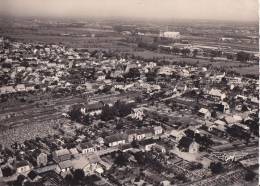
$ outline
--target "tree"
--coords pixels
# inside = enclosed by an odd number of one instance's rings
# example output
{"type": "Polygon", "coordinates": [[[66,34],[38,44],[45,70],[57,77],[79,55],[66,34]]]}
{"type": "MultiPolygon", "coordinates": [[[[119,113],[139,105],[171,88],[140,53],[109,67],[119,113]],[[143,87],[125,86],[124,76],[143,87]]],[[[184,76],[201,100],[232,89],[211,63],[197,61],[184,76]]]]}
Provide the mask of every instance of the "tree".
{"type": "Polygon", "coordinates": [[[194,131],[193,131],[189,129],[185,130],[184,132],[186,135],[188,137],[192,139],[193,139],[195,134],[194,131]]]}
{"type": "Polygon", "coordinates": [[[113,107],[113,111],[116,116],[120,117],[124,117],[130,114],[131,114],[132,110],[132,109],[131,105],[126,103],[119,100],[117,101],[116,102],[113,107]]]}
{"type": "Polygon", "coordinates": [[[245,124],[250,128],[250,132],[254,134],[256,136],[260,135],[259,134],[259,120],[258,115],[257,117],[253,117],[253,120],[249,120],[245,121],[245,124]]]}
{"type": "Polygon", "coordinates": [[[2,173],[4,177],[8,177],[14,174],[15,172],[16,171],[8,166],[3,168],[2,169],[2,173]]]}
{"type": "Polygon", "coordinates": [[[220,57],[222,55],[222,51],[216,50],[211,50],[210,53],[210,57],[214,58],[215,57],[220,57]]]}
{"type": "Polygon", "coordinates": [[[181,50],[182,55],[186,56],[190,54],[190,50],[191,49],[185,48],[181,50]]]}
{"type": "Polygon", "coordinates": [[[212,173],[214,174],[218,174],[222,172],[223,170],[223,166],[221,162],[211,162],[209,168],[210,168],[212,173]]]}
{"type": "Polygon", "coordinates": [[[192,52],[194,58],[196,58],[197,54],[198,54],[198,50],[196,49],[195,48],[192,52]]]}
{"type": "Polygon", "coordinates": [[[217,117],[217,112],[214,110],[211,114],[212,117],[215,118],[217,117]]]}
{"type": "Polygon", "coordinates": [[[247,181],[253,181],[255,177],[256,176],[254,172],[248,170],[245,175],[245,178],[243,178],[247,181]]]}
{"type": "Polygon", "coordinates": [[[151,69],[149,72],[145,74],[146,78],[146,79],[148,82],[155,81],[157,74],[155,71],[151,71],[151,69]]]}
{"type": "Polygon", "coordinates": [[[25,181],[25,176],[24,175],[20,175],[16,178],[18,179],[14,182],[14,186],[19,186],[23,185],[24,179],[25,181]]]}
{"type": "Polygon", "coordinates": [[[221,80],[221,83],[224,85],[226,85],[228,82],[227,78],[225,77],[224,76],[221,80]]]}
{"type": "Polygon", "coordinates": [[[126,166],[128,162],[128,158],[127,157],[124,153],[120,152],[119,152],[115,158],[115,162],[114,160],[115,164],[117,164],[119,166],[126,166]]]}
{"type": "Polygon", "coordinates": [[[175,54],[179,54],[181,50],[179,48],[175,47],[172,49],[172,52],[175,54]]]}
{"type": "Polygon", "coordinates": [[[187,180],[187,177],[182,173],[178,174],[175,176],[175,178],[184,182],[188,181],[187,180]]]}
{"type": "Polygon", "coordinates": [[[110,108],[108,104],[105,104],[102,109],[100,117],[101,117],[101,120],[106,121],[108,121],[114,119],[114,113],[112,109],[110,108]]]}
{"type": "Polygon", "coordinates": [[[141,75],[139,70],[137,69],[139,68],[130,68],[128,73],[127,73],[123,76],[126,78],[135,79],[140,78],[140,74],[141,75]]]}
{"type": "Polygon", "coordinates": [[[232,60],[234,59],[234,56],[232,54],[228,54],[226,55],[227,59],[232,60]]]}
{"type": "Polygon", "coordinates": [[[23,61],[23,63],[22,61],[20,65],[24,67],[29,67],[29,65],[28,61],[23,61]]]}
{"type": "Polygon", "coordinates": [[[213,141],[208,137],[204,135],[201,136],[200,134],[196,133],[195,136],[195,141],[201,145],[202,147],[202,149],[206,149],[213,144],[213,141]]]}
{"type": "Polygon", "coordinates": [[[198,169],[202,169],[203,167],[203,165],[201,163],[197,162],[190,162],[190,164],[188,164],[187,169],[191,171],[198,169]]]}
{"type": "Polygon", "coordinates": [[[138,164],[143,165],[145,165],[146,161],[146,158],[145,153],[140,151],[140,152],[135,153],[134,156],[136,160],[138,163],[138,164]]]}
{"type": "Polygon", "coordinates": [[[10,63],[3,63],[2,66],[2,68],[12,68],[12,64],[10,63]]]}
{"type": "Polygon", "coordinates": [[[83,180],[85,176],[85,174],[83,170],[81,169],[75,169],[77,170],[73,171],[73,178],[74,182],[79,182],[83,180]]]}
{"type": "Polygon", "coordinates": [[[73,106],[73,107],[70,111],[69,113],[68,113],[71,118],[71,120],[73,120],[79,122],[81,120],[81,116],[80,107],[78,106],[73,106]]]}
{"type": "Polygon", "coordinates": [[[241,62],[245,62],[249,60],[250,58],[250,54],[243,51],[241,51],[237,53],[237,60],[241,62]]]}
{"type": "Polygon", "coordinates": [[[250,138],[250,134],[241,127],[236,125],[232,125],[232,126],[227,128],[226,131],[228,134],[235,138],[240,138],[238,139],[245,140],[247,142],[249,142],[250,138]]]}
{"type": "Polygon", "coordinates": [[[70,116],[71,120],[81,123],[85,124],[89,124],[90,122],[90,118],[89,114],[84,115],[81,111],[81,106],[79,105],[75,105],[77,106],[73,106],[73,108],[69,111],[68,115],[70,116]]]}
{"type": "Polygon", "coordinates": [[[134,139],[131,143],[132,147],[135,148],[139,148],[139,142],[135,140],[134,139]]]}

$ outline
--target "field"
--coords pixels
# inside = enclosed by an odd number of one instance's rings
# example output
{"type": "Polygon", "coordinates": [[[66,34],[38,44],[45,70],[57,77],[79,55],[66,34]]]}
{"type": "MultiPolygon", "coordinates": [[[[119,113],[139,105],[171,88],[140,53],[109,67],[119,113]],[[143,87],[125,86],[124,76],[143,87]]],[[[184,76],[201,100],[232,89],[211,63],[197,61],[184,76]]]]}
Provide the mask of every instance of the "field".
{"type": "Polygon", "coordinates": [[[180,63],[184,63],[193,65],[196,64],[200,66],[207,66],[208,64],[212,64],[214,68],[215,67],[220,68],[222,67],[226,69],[234,71],[243,75],[249,74],[258,75],[259,71],[258,69],[258,65],[254,64],[249,64],[241,63],[237,61],[217,61],[211,62],[210,60],[204,59],[190,58],[186,58],[179,56],[167,54],[164,54],[156,52],[144,50],[145,51],[137,51],[133,52],[133,55],[142,57],[146,59],[159,58],[160,58],[171,61],[180,63]]]}
{"type": "MultiPolygon", "coordinates": [[[[251,75],[258,75],[258,64],[246,64],[240,63],[236,61],[215,61],[213,62],[208,59],[186,58],[179,56],[168,54],[161,53],[157,51],[150,51],[138,48],[132,43],[128,43],[123,36],[116,32],[111,28],[101,28],[94,25],[78,27],[68,26],[35,25],[31,25],[27,22],[22,25],[15,25],[17,24],[9,25],[1,25],[0,31],[0,35],[7,36],[16,40],[27,42],[57,43],[61,43],[68,47],[79,48],[85,48],[91,51],[96,50],[107,50],[123,52],[129,53],[147,59],[151,59],[156,58],[163,59],[179,63],[194,64],[201,66],[206,66],[211,63],[215,67],[221,68],[222,67],[227,70],[231,70],[241,74],[242,75],[250,74],[251,75]]],[[[202,38],[201,42],[205,42],[202,38]]]]}

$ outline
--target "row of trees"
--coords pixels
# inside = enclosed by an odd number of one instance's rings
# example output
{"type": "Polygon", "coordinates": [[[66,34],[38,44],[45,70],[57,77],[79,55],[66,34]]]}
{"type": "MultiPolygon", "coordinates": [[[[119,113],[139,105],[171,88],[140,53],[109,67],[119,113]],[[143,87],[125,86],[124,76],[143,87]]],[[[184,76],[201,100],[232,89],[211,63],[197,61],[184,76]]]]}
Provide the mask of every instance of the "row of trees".
{"type": "Polygon", "coordinates": [[[133,104],[131,104],[121,101],[118,100],[114,105],[110,107],[108,104],[105,104],[103,108],[100,116],[101,120],[106,121],[108,121],[114,119],[116,117],[124,117],[132,113],[133,104]]]}
{"type": "Polygon", "coordinates": [[[77,105],[73,106],[71,110],[68,113],[68,114],[70,117],[72,121],[74,121],[85,124],[90,124],[90,118],[89,114],[86,114],[86,115],[81,112],[81,108],[84,106],[81,105],[77,105]]]}

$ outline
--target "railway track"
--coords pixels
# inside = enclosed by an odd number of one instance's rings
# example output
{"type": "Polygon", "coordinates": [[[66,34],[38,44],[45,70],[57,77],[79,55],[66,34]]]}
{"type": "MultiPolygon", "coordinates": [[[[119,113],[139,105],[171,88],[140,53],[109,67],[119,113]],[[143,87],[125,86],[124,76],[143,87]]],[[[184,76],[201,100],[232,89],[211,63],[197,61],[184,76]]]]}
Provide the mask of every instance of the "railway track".
{"type": "Polygon", "coordinates": [[[86,103],[90,101],[102,101],[106,103],[111,101],[115,101],[119,99],[124,99],[130,97],[134,97],[139,96],[139,92],[130,92],[128,93],[121,94],[105,95],[101,95],[90,97],[87,99],[82,98],[77,96],[70,96],[63,98],[59,98],[51,100],[45,99],[46,100],[37,101],[37,103],[32,104],[24,106],[24,105],[19,106],[19,107],[9,109],[7,110],[12,111],[8,113],[6,109],[3,114],[1,112],[0,116],[11,115],[11,117],[0,120],[0,125],[1,125],[7,128],[13,128],[17,126],[19,126],[23,124],[27,124],[31,122],[37,122],[37,121],[41,122],[42,118],[46,118],[53,119],[59,118],[59,114],[61,116],[62,112],[59,108],[63,108],[66,106],[70,106],[75,104],[86,103]],[[49,102],[49,104],[45,105],[44,102],[49,102]]]}

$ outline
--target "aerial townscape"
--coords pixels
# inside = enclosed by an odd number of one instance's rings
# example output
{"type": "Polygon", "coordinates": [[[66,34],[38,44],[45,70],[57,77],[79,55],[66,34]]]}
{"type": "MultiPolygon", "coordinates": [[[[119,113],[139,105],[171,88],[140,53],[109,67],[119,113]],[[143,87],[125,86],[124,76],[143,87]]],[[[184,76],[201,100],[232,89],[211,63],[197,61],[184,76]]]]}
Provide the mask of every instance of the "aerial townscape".
{"type": "Polygon", "coordinates": [[[206,21],[196,22],[150,22],[114,20],[71,20],[57,19],[50,21],[45,19],[31,18],[21,19],[1,19],[0,34],[0,185],[21,186],[150,186],[168,186],[172,185],[183,186],[227,186],[244,185],[252,186],[258,184],[259,128],[258,29],[256,24],[223,23],[206,21]]]}

